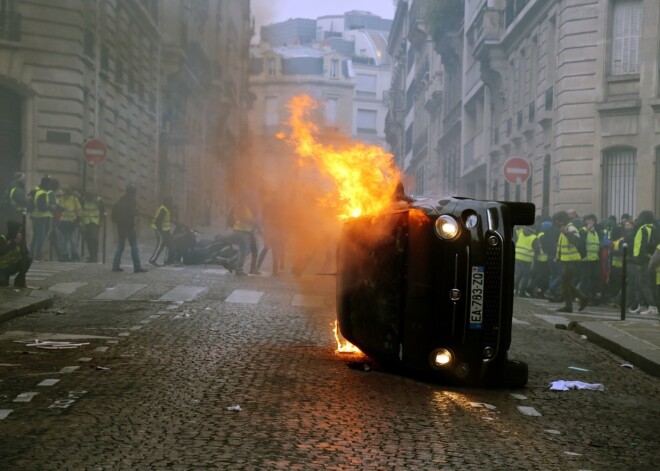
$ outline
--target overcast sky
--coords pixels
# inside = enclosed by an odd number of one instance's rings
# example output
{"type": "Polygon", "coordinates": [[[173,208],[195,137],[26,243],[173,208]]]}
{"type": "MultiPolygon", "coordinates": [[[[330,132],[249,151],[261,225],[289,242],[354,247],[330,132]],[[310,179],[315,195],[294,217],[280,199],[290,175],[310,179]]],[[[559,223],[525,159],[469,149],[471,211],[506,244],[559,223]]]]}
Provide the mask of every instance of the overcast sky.
{"type": "Polygon", "coordinates": [[[260,26],[276,23],[292,18],[302,18],[315,19],[320,16],[329,15],[339,15],[351,10],[359,10],[368,11],[387,19],[394,19],[395,8],[393,0],[251,0],[251,9],[257,24],[257,33],[260,26]]]}

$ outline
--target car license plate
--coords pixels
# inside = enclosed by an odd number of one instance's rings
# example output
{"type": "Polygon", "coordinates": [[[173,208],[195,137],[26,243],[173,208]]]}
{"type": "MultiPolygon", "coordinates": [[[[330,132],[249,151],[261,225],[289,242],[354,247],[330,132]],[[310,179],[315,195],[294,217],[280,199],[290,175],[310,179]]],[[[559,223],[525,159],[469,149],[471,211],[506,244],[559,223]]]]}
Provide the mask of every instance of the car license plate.
{"type": "Polygon", "coordinates": [[[483,313],[483,305],[485,270],[483,266],[473,266],[472,269],[470,299],[470,312],[469,325],[470,329],[482,329],[483,313]]]}

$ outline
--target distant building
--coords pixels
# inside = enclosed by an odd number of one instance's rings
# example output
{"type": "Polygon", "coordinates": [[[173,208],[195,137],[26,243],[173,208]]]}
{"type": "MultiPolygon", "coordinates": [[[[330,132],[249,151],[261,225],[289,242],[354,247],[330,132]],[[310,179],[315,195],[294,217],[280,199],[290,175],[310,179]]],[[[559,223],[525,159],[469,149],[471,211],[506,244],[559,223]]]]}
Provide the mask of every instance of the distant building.
{"type": "Polygon", "coordinates": [[[245,109],[251,28],[249,2],[196,1],[190,9],[177,0],[146,0],[130,2],[116,0],[55,2],[47,7],[27,1],[0,2],[0,185],[4,188],[14,171],[27,172],[29,186],[34,186],[45,173],[58,178],[63,185],[94,190],[108,203],[116,201],[128,181],[138,184],[140,212],[151,216],[160,196],[173,196],[181,219],[192,225],[208,221],[220,197],[217,190],[228,177],[227,166],[234,160],[246,126],[245,109]],[[94,167],[85,164],[82,155],[83,144],[90,138],[100,138],[107,146],[106,162],[94,167]]]}
{"type": "Polygon", "coordinates": [[[277,172],[279,149],[283,144],[274,137],[287,117],[286,105],[292,96],[302,93],[311,94],[324,108],[322,114],[328,127],[335,128],[356,139],[386,148],[385,131],[385,120],[390,82],[390,60],[387,51],[387,27],[392,23],[370,13],[353,11],[342,15],[322,17],[316,20],[291,20],[261,28],[262,43],[252,50],[250,89],[254,99],[250,116],[251,129],[254,137],[252,141],[258,148],[252,152],[261,162],[256,164],[277,172]],[[316,33],[312,40],[307,39],[308,21],[313,21],[316,33]],[[298,36],[290,35],[283,41],[281,31],[295,31],[298,36]],[[287,42],[287,46],[275,46],[264,41],[266,37],[277,43],[287,42]],[[372,30],[359,27],[361,23],[382,29],[372,30]]]}
{"type": "Polygon", "coordinates": [[[418,0],[399,0],[388,48],[394,59],[391,104],[387,122],[388,139],[405,173],[423,186],[425,193],[453,193],[471,197],[535,202],[538,213],[547,216],[560,209],[574,208],[581,214],[592,212],[603,218],[650,209],[660,214],[660,111],[659,46],[660,4],[657,0],[586,0],[578,5],[570,0],[466,0],[458,18],[446,22],[451,4],[418,0]],[[425,92],[420,89],[420,70],[425,70],[428,57],[430,80],[442,76],[442,87],[429,95],[433,87],[423,78],[425,92]],[[523,168],[508,173],[506,163],[513,157],[521,157],[530,169],[529,176],[523,168]],[[438,91],[442,107],[440,123],[419,107],[436,109],[434,93],[438,91]],[[444,9],[441,16],[432,18],[419,10],[428,7],[444,9]],[[423,153],[424,131],[429,126],[428,147],[436,152],[423,153]],[[441,59],[441,66],[426,46],[429,42],[441,59]]]}

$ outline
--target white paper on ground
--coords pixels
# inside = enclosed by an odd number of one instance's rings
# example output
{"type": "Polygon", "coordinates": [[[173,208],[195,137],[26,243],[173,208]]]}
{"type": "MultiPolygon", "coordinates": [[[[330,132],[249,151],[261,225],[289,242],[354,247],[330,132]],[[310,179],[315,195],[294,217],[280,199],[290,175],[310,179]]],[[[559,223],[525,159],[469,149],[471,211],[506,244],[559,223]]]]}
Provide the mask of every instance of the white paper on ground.
{"type": "Polygon", "coordinates": [[[604,385],[597,383],[586,383],[579,381],[572,381],[558,380],[550,382],[550,390],[565,391],[571,389],[586,389],[593,390],[604,391],[605,389],[604,385]]]}

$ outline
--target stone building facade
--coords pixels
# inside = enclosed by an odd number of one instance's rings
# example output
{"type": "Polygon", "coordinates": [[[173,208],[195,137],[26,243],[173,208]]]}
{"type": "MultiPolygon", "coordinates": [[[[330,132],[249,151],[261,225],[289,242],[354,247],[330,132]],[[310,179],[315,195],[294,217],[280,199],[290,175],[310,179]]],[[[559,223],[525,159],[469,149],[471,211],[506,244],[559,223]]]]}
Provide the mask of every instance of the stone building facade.
{"type": "MultiPolygon", "coordinates": [[[[660,122],[659,44],[660,3],[654,0],[465,0],[462,21],[438,33],[430,33],[436,51],[441,54],[443,66],[443,127],[438,147],[444,173],[437,191],[459,193],[477,198],[509,199],[535,202],[539,214],[549,215],[560,209],[575,208],[580,215],[591,211],[601,218],[649,209],[660,212],[660,122]],[[505,167],[510,157],[522,157],[531,169],[529,179],[506,178],[505,167]],[[449,141],[460,134],[459,165],[450,164],[457,154],[449,141]],[[457,67],[461,70],[458,88],[452,73],[457,67]],[[453,110],[459,110],[457,121],[448,120],[453,110]],[[448,188],[449,181],[459,181],[455,189],[448,188]],[[460,99],[456,100],[454,90],[459,90],[460,99]]],[[[399,2],[409,10],[413,0],[399,2]]]]}
{"type": "Polygon", "coordinates": [[[30,188],[45,174],[58,178],[62,184],[95,191],[108,203],[115,202],[129,181],[138,184],[140,212],[148,216],[155,210],[159,198],[168,193],[183,204],[179,209],[188,216],[183,222],[198,224],[204,221],[204,198],[210,194],[205,181],[200,182],[199,168],[210,169],[225,178],[217,166],[206,167],[207,162],[222,162],[235,157],[227,151],[217,156],[218,149],[232,149],[222,143],[226,139],[239,140],[246,119],[240,118],[243,101],[246,96],[248,44],[251,33],[249,5],[242,2],[153,0],[130,1],[110,0],[103,1],[65,0],[56,2],[15,0],[0,3],[0,160],[3,188],[15,170],[26,172],[30,188]],[[98,166],[86,165],[82,153],[83,143],[92,138],[101,139],[107,146],[107,160],[98,166]],[[178,68],[187,92],[192,88],[197,100],[180,107],[181,93],[172,93],[172,76],[178,68]],[[225,109],[219,115],[238,116],[233,122],[243,127],[230,138],[213,112],[223,101],[225,109]],[[176,138],[184,146],[189,146],[182,154],[193,158],[171,157],[176,138]],[[172,114],[186,125],[186,132],[172,125],[172,114]],[[171,171],[176,162],[181,162],[181,168],[171,171]],[[207,103],[204,109],[198,108],[199,103],[207,103]]]}

